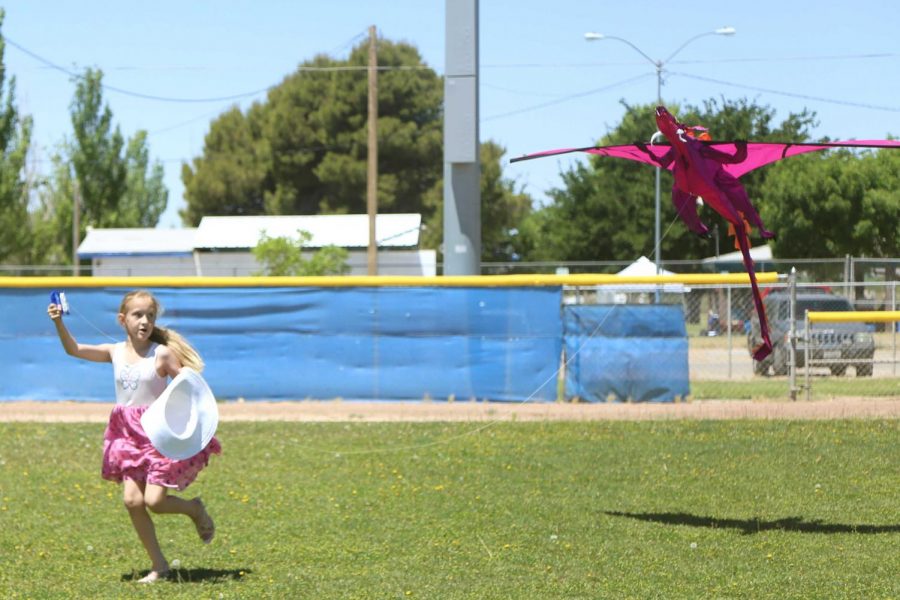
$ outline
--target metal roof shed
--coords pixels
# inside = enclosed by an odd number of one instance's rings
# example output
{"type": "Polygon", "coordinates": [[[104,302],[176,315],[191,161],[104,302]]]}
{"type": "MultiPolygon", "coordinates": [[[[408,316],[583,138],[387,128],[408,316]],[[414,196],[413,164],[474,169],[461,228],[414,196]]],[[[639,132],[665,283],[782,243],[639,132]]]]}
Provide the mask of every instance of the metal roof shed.
{"type": "MultiPolygon", "coordinates": [[[[368,247],[368,216],[364,214],[346,215],[258,216],[207,216],[202,219],[198,228],[194,248],[205,250],[244,250],[254,248],[264,232],[270,237],[282,237],[297,238],[298,230],[310,233],[312,238],[305,246],[316,248],[332,245],[348,249],[368,247]]],[[[421,223],[421,214],[379,214],[376,218],[376,243],[379,248],[418,248],[421,223]]]]}
{"type": "Polygon", "coordinates": [[[102,229],[88,228],[86,236],[78,248],[78,256],[83,259],[124,255],[135,256],[191,256],[194,249],[194,240],[197,232],[196,228],[172,229],[130,228],[118,228],[102,229]]]}
{"type": "MultiPolygon", "coordinates": [[[[92,229],[79,248],[79,257],[92,259],[94,275],[119,276],[156,275],[169,276],[188,275],[239,276],[256,274],[261,268],[252,253],[264,230],[270,237],[297,237],[299,230],[310,232],[312,240],[304,245],[312,250],[331,244],[349,250],[348,263],[353,276],[367,273],[368,215],[314,215],[310,216],[226,216],[204,217],[197,229],[92,229]]],[[[385,214],[377,216],[378,272],[385,275],[417,275],[434,276],[436,272],[436,251],[418,249],[421,220],[420,214],[385,214]]]]}
{"type": "Polygon", "coordinates": [[[100,229],[89,228],[85,238],[78,247],[78,256],[82,259],[90,259],[94,276],[145,276],[168,275],[196,275],[197,266],[194,260],[194,239],[197,232],[196,228],[169,229],[137,228],[122,228],[100,229]]]}

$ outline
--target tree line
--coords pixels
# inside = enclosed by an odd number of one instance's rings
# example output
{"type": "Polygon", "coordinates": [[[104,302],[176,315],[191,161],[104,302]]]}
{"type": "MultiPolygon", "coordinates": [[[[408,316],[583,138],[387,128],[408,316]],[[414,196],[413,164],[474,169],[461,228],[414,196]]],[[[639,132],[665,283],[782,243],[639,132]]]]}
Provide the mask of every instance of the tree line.
{"type": "MultiPolygon", "coordinates": [[[[72,254],[75,196],[80,199],[78,238],[82,239],[87,227],[153,227],[167,204],[168,193],[163,183],[163,167],[158,161],[151,163],[146,131],[139,131],[126,140],[113,120],[112,112],[102,99],[102,71],[90,68],[74,80],[75,91],[70,104],[72,135],[59,142],[50,159],[49,173],[40,173],[28,162],[32,143],[33,117],[20,114],[15,102],[15,77],[8,77],[4,64],[5,43],[0,35],[0,185],[0,264],[57,265],[70,263],[72,254]]],[[[0,8],[0,27],[4,15],[0,8]]]]}
{"type": "MultiPolygon", "coordinates": [[[[211,121],[201,154],[182,166],[186,206],[180,215],[185,225],[194,227],[204,215],[257,215],[365,213],[366,206],[366,43],[359,44],[345,60],[321,55],[304,62],[249,109],[231,108],[211,121]]],[[[53,152],[49,174],[36,174],[28,164],[33,123],[30,116],[20,115],[15,103],[15,79],[0,69],[0,264],[67,264],[72,257],[73,197],[80,196],[81,237],[86,227],[154,227],[169,200],[160,162],[152,162],[145,130],[125,140],[102,97],[102,71],[90,69],[76,79],[70,110],[73,132],[53,152]]],[[[562,187],[547,191],[551,201],[541,206],[503,170],[506,149],[490,139],[481,144],[482,261],[548,260],[567,261],[631,259],[653,251],[654,190],[652,169],[627,161],[594,156],[561,173],[562,187]]],[[[772,247],[776,256],[803,257],[843,256],[900,257],[900,152],[834,152],[803,155],[751,173],[741,179],[769,228],[779,233],[772,247]]],[[[379,39],[379,156],[378,203],[380,213],[413,212],[423,214],[422,247],[441,247],[443,81],[411,44],[379,39]]],[[[809,142],[816,115],[807,110],[776,121],[774,109],[746,100],[713,99],[669,108],[685,123],[706,125],[714,138],[809,142]]],[[[605,145],[649,140],[655,129],[652,105],[626,105],[621,123],[596,141],[605,145]]],[[[695,260],[713,254],[713,241],[698,238],[676,223],[663,236],[662,256],[695,260]]],[[[667,200],[662,206],[663,227],[675,220],[675,210],[667,200]]],[[[708,209],[701,216],[724,233],[726,224],[708,209]]],[[[672,180],[663,174],[664,190],[672,180]]],[[[0,35],[0,67],[4,49],[0,35]]]]}

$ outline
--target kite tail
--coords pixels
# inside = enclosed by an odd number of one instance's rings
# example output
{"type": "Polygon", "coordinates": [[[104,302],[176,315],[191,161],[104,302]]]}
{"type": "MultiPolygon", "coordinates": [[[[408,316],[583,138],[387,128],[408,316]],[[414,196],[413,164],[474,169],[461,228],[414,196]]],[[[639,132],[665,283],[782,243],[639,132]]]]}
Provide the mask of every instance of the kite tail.
{"type": "Polygon", "coordinates": [[[745,231],[740,228],[735,228],[735,238],[740,248],[745,266],[751,282],[753,300],[759,321],[760,332],[763,342],[751,351],[754,359],[760,361],[770,354],[772,350],[772,344],[770,340],[767,320],[756,278],[755,273],[754,265],[749,253],[749,241],[745,231]]]}

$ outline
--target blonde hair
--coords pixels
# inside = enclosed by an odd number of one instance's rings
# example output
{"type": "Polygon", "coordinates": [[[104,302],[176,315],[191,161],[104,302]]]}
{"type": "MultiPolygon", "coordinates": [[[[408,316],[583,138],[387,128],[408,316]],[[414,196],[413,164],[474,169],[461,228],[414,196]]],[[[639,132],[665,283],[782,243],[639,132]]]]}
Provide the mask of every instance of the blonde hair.
{"type": "MultiPolygon", "coordinates": [[[[204,363],[198,352],[184,337],[174,330],[160,326],[155,324],[149,340],[168,347],[183,366],[191,368],[198,372],[203,371],[204,363]]],[[[133,299],[140,297],[150,298],[157,317],[162,315],[163,308],[153,294],[145,290],[135,290],[125,295],[120,306],[119,312],[123,314],[127,312],[127,305],[133,299]]]]}

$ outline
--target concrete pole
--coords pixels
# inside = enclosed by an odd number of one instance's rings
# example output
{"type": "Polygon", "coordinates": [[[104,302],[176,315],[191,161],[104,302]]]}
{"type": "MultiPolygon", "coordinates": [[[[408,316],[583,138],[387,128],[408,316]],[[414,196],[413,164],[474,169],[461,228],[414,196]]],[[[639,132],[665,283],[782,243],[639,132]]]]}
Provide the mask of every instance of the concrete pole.
{"type": "Polygon", "coordinates": [[[478,0],[445,0],[446,19],[445,23],[446,57],[444,96],[444,181],[443,208],[443,275],[480,275],[481,235],[478,90],[478,0]]]}

